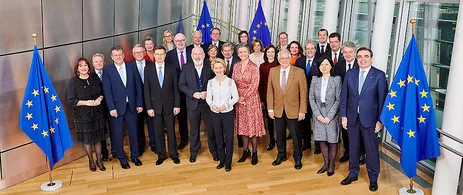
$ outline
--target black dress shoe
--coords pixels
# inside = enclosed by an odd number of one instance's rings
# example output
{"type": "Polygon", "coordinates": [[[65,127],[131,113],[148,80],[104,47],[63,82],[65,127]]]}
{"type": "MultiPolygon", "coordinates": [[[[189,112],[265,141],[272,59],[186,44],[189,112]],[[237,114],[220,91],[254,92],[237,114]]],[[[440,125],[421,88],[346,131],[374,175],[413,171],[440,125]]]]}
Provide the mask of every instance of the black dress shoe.
{"type": "Polygon", "coordinates": [[[223,168],[225,165],[224,163],[219,163],[216,168],[219,169],[223,168]]]}
{"type": "Polygon", "coordinates": [[[126,161],[124,162],[120,162],[122,168],[125,169],[130,169],[130,166],[128,162],[126,161]]]}
{"type": "Polygon", "coordinates": [[[247,158],[250,158],[251,157],[251,153],[249,149],[245,149],[247,150],[244,150],[242,156],[237,162],[240,163],[245,162],[247,158]]]}
{"type": "Polygon", "coordinates": [[[328,170],[327,175],[327,176],[332,177],[330,176],[334,175],[334,171],[330,172],[328,170]]]}
{"type": "Polygon", "coordinates": [[[228,172],[232,171],[231,170],[231,165],[226,165],[225,171],[228,172]]]}
{"type": "Polygon", "coordinates": [[[317,174],[322,174],[324,173],[328,170],[328,166],[324,166],[319,170],[318,169],[317,174]]]}
{"type": "Polygon", "coordinates": [[[155,147],[151,147],[151,151],[155,153],[153,154],[157,154],[156,148],[155,147]]]}
{"type": "Polygon", "coordinates": [[[366,163],[366,159],[365,155],[361,155],[359,159],[359,164],[361,165],[365,165],[366,163]]]}
{"type": "Polygon", "coordinates": [[[370,181],[369,190],[373,192],[378,190],[378,184],[375,180],[374,182],[370,181]]]}
{"type": "Polygon", "coordinates": [[[315,154],[320,154],[321,152],[321,151],[320,147],[316,147],[314,153],[315,154]]]}
{"type": "Polygon", "coordinates": [[[96,172],[96,168],[94,162],[93,161],[89,161],[89,170],[92,172],[96,172]]]}
{"type": "Polygon", "coordinates": [[[102,162],[103,161],[99,161],[97,160],[96,164],[98,167],[100,171],[106,171],[106,169],[102,162]]]}
{"type": "Polygon", "coordinates": [[[192,163],[195,163],[196,162],[196,158],[198,157],[195,156],[190,156],[189,160],[191,164],[192,163]]]}
{"type": "Polygon", "coordinates": [[[286,138],[286,140],[291,140],[292,138],[291,134],[289,134],[286,138]]]}
{"type": "Polygon", "coordinates": [[[180,164],[180,159],[177,157],[172,159],[175,165],[176,164],[180,164]]]}
{"type": "Polygon", "coordinates": [[[166,160],[164,159],[159,159],[156,161],[156,165],[160,165],[166,160]]]}
{"type": "Polygon", "coordinates": [[[131,159],[131,162],[135,164],[135,166],[142,166],[142,162],[137,158],[135,159],[131,159]]]}
{"type": "Polygon", "coordinates": [[[258,164],[258,160],[257,151],[253,151],[252,153],[252,157],[251,164],[254,165],[258,164]]]}
{"type": "Polygon", "coordinates": [[[214,156],[213,159],[215,161],[219,161],[219,158],[216,156],[214,156]]]}
{"type": "Polygon", "coordinates": [[[285,157],[280,157],[282,158],[278,157],[276,159],[272,164],[274,166],[280,165],[281,163],[287,160],[287,159],[286,155],[285,157]]]}
{"type": "Polygon", "coordinates": [[[303,145],[302,150],[303,151],[305,151],[310,148],[305,145],[303,145]]]}
{"type": "Polygon", "coordinates": [[[181,140],[180,144],[178,146],[178,150],[183,150],[188,144],[188,140],[181,140]]]}
{"type": "Polygon", "coordinates": [[[302,167],[302,165],[301,160],[297,160],[294,167],[296,170],[300,170],[302,167]]]}
{"type": "Polygon", "coordinates": [[[345,152],[343,156],[339,159],[339,162],[347,162],[349,160],[349,156],[348,152],[345,152]]]}
{"type": "Polygon", "coordinates": [[[269,151],[273,150],[275,146],[275,142],[271,141],[267,147],[266,150],[269,151]]]}
{"type": "Polygon", "coordinates": [[[353,177],[347,176],[346,178],[341,181],[341,185],[348,185],[352,183],[353,181],[357,181],[358,179],[358,177],[353,177]]]}

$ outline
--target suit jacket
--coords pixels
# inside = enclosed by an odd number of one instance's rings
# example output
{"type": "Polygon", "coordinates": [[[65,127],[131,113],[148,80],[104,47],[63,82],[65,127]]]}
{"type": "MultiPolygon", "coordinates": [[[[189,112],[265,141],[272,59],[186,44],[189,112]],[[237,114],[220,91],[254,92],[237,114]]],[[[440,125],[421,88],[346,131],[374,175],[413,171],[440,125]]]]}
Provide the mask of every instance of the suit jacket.
{"type": "MultiPolygon", "coordinates": [[[[230,67],[228,73],[225,74],[230,78],[232,78],[234,67],[234,65],[238,62],[240,62],[240,59],[233,56],[231,61],[230,63],[230,67]]],[[[224,60],[227,64],[227,60],[225,59],[224,60]]],[[[228,67],[227,68],[228,70],[228,67]]]]}
{"type": "Polygon", "coordinates": [[[146,106],[146,110],[154,109],[156,114],[169,114],[173,113],[173,107],[180,108],[180,93],[178,89],[178,79],[176,70],[172,64],[165,64],[164,77],[163,84],[161,88],[158,78],[158,75],[156,70],[156,66],[151,64],[151,65],[145,67],[145,71],[144,96],[146,106]]]}
{"type": "MultiPolygon", "coordinates": [[[[312,77],[318,75],[318,71],[317,58],[314,58],[312,62],[311,61],[311,65],[308,76],[306,76],[308,87],[310,86],[312,79],[312,77]]],[[[296,60],[295,66],[304,70],[305,75],[307,75],[306,64],[307,57],[305,56],[303,56],[296,60]]]]}
{"type": "MultiPolygon", "coordinates": [[[[193,49],[194,48],[194,44],[190,44],[192,45],[188,45],[186,48],[191,55],[192,48],[193,49]]],[[[201,44],[200,47],[203,49],[204,53],[207,53],[207,49],[205,44],[201,44]]]]}
{"type": "MultiPolygon", "coordinates": [[[[180,75],[181,71],[181,68],[179,60],[179,56],[177,52],[177,49],[174,49],[166,53],[165,65],[167,66],[168,65],[175,67],[177,72],[177,80],[180,75]]],[[[184,54],[187,60],[186,59],[185,64],[189,62],[192,62],[191,54],[191,50],[187,50],[185,47],[185,52],[184,54]]]]}
{"type": "MultiPolygon", "coordinates": [[[[217,57],[220,58],[224,59],[224,57],[221,51],[222,51],[222,47],[225,42],[219,40],[218,50],[217,57]]],[[[205,49],[206,47],[205,53],[206,51],[206,58],[208,58],[207,52],[207,48],[209,48],[209,47],[212,43],[213,42],[206,44],[206,45],[205,49]]],[[[232,49],[233,51],[233,48],[232,49]]]]}
{"type": "Polygon", "coordinates": [[[329,43],[326,44],[325,52],[323,53],[320,52],[320,45],[321,44],[317,43],[316,48],[316,52],[315,57],[317,58],[321,56],[322,56],[329,51],[331,51],[331,48],[329,43]]]}
{"type": "MultiPolygon", "coordinates": [[[[341,61],[344,61],[345,60],[341,51],[342,50],[339,50],[337,58],[337,63],[341,61]]],[[[334,59],[332,57],[332,51],[330,48],[330,51],[325,52],[324,56],[325,55],[326,56],[334,62],[334,59]]]]}
{"type": "MultiPolygon", "coordinates": [[[[139,78],[142,85],[142,95],[143,105],[145,105],[144,96],[144,88],[143,90],[144,83],[141,78],[145,76],[143,75],[139,75],[139,78]]],[[[145,58],[145,68],[146,70],[146,66],[154,66],[154,63],[146,60],[145,58]]],[[[135,64],[135,65],[138,71],[138,68],[136,60],[132,62],[135,64]]]]}
{"type": "MultiPolygon", "coordinates": [[[[328,81],[326,92],[325,103],[325,108],[327,109],[322,109],[321,94],[322,81],[323,77],[313,76],[312,82],[310,87],[309,98],[310,105],[313,113],[314,118],[320,116],[327,117],[333,121],[337,121],[341,94],[342,84],[341,78],[338,76],[331,76],[328,81]]],[[[336,129],[337,122],[332,123],[334,124],[329,124],[333,127],[330,129],[336,129]]],[[[315,123],[316,123],[315,127],[317,128],[317,122],[319,122],[321,126],[323,126],[320,121],[314,119],[315,123]]]]}
{"type": "MultiPolygon", "coordinates": [[[[336,65],[335,63],[335,74],[341,77],[342,81],[344,81],[344,79],[346,72],[347,63],[345,59],[341,60],[343,61],[339,61],[336,65]]],[[[352,64],[351,65],[351,69],[358,68],[358,64],[356,59],[354,59],[354,63],[352,64]]]]}
{"type": "Polygon", "coordinates": [[[127,110],[137,114],[136,107],[143,107],[142,94],[142,86],[141,81],[136,65],[133,63],[125,63],[126,81],[126,85],[125,87],[122,80],[120,77],[115,64],[112,64],[104,68],[103,81],[103,90],[106,101],[107,106],[109,111],[113,110],[117,110],[118,115],[124,115],[127,110]],[[127,103],[126,98],[128,97],[129,108],[127,108],[127,103]]]}
{"type": "MultiPolygon", "coordinates": [[[[194,63],[187,63],[182,70],[178,84],[178,86],[181,92],[183,92],[186,96],[186,105],[188,109],[192,110],[196,110],[200,101],[199,99],[193,98],[193,94],[196,92],[202,92],[197,89],[196,70],[194,63]]],[[[202,91],[207,91],[207,85],[208,81],[214,77],[215,75],[209,65],[203,63],[203,67],[201,73],[202,77],[203,77],[202,81],[202,85],[203,87],[202,91]]],[[[200,100],[203,101],[205,100],[200,100]]]]}
{"type": "Polygon", "coordinates": [[[343,87],[341,95],[340,114],[341,117],[347,117],[348,121],[348,126],[355,126],[358,116],[362,126],[368,128],[376,125],[376,123],[379,119],[388,90],[388,86],[384,72],[372,66],[365,78],[363,86],[360,93],[358,92],[360,68],[353,69],[347,72],[343,83],[343,87]],[[359,112],[356,110],[359,109],[359,112]]]}
{"type": "Polygon", "coordinates": [[[268,110],[274,110],[275,117],[281,118],[284,110],[289,119],[294,119],[298,118],[299,113],[306,113],[308,108],[307,101],[307,84],[306,77],[303,70],[299,68],[294,67],[290,67],[288,78],[286,84],[285,92],[283,94],[280,84],[280,72],[281,66],[276,66],[278,67],[271,68],[269,75],[267,94],[267,106],[268,110]]]}

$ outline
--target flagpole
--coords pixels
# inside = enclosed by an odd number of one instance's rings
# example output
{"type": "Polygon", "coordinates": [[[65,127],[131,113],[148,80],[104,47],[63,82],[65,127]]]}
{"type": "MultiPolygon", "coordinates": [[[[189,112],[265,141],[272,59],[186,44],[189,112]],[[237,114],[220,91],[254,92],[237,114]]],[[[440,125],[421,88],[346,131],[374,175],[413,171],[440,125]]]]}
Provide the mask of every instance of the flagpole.
{"type": "MultiPolygon", "coordinates": [[[[409,190],[406,191],[411,194],[415,194],[416,192],[413,188],[413,178],[409,178],[410,182],[409,186],[410,184],[409,190]]],[[[415,33],[415,29],[416,19],[411,19],[410,22],[412,25],[412,35],[416,34],[415,33]]]]}

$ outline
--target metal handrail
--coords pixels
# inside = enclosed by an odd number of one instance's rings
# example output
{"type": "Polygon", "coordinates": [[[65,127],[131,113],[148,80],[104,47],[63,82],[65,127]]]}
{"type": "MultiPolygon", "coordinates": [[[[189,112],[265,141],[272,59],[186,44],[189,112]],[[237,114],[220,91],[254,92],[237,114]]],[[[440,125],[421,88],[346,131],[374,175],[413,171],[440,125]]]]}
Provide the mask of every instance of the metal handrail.
{"type": "MultiPolygon", "coordinates": [[[[438,133],[449,138],[461,144],[463,144],[463,140],[460,139],[446,132],[441,130],[442,129],[437,128],[438,133]]],[[[459,156],[462,158],[463,158],[463,153],[460,152],[454,149],[449,146],[444,144],[439,141],[439,145],[445,149],[446,149],[459,156]]],[[[441,137],[440,135],[439,137],[441,137]]]]}

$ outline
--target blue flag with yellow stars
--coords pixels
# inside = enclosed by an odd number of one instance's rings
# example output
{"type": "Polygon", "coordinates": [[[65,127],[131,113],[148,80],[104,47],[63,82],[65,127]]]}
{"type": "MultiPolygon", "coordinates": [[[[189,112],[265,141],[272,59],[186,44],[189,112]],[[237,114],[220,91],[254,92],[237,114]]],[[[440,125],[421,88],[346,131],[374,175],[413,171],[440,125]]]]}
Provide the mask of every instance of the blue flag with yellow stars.
{"type": "Polygon", "coordinates": [[[202,33],[202,40],[203,44],[207,44],[212,42],[212,40],[210,36],[211,32],[211,31],[214,27],[212,23],[212,20],[209,13],[208,8],[206,1],[204,1],[202,10],[198,24],[197,29],[195,30],[203,32],[202,33]]]}
{"type": "Polygon", "coordinates": [[[440,153],[435,120],[434,111],[432,100],[423,66],[417,46],[415,36],[413,35],[392,83],[381,114],[381,121],[401,148],[401,165],[407,176],[410,178],[416,175],[416,162],[432,158],[438,157],[440,153]]]}
{"type": "Polygon", "coordinates": [[[261,1],[259,0],[257,9],[252,23],[250,27],[249,34],[250,38],[248,43],[252,43],[253,40],[258,39],[262,41],[263,45],[262,47],[264,48],[269,45],[271,44],[271,35],[269,29],[268,24],[266,21],[264,13],[262,8],[261,1]]]}
{"type": "Polygon", "coordinates": [[[46,71],[36,46],[34,46],[32,61],[28,81],[24,95],[20,115],[20,121],[19,126],[24,132],[45,154],[49,160],[50,166],[51,170],[55,164],[64,157],[64,152],[73,145],[72,139],[63,108],[60,100],[46,71]]]}

